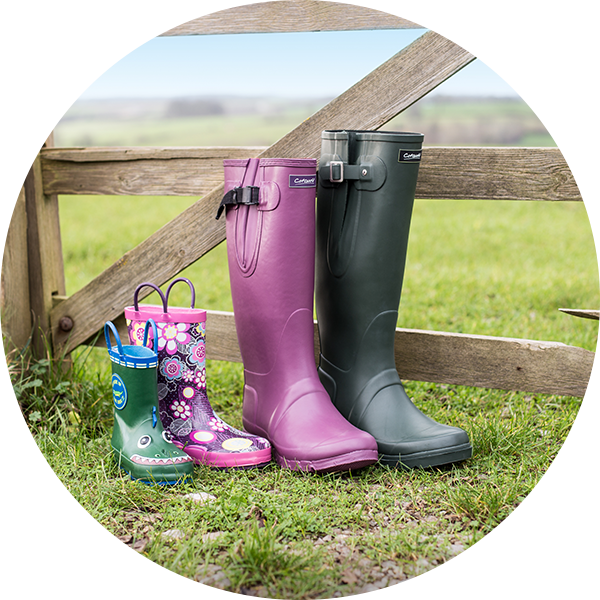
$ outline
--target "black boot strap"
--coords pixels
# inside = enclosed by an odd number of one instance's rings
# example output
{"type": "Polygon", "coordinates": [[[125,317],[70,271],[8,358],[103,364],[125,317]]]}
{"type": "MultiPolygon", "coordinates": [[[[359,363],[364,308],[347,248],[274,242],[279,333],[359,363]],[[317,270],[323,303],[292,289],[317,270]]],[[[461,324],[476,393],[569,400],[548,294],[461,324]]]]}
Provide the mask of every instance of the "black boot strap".
{"type": "Polygon", "coordinates": [[[338,161],[332,160],[319,168],[319,177],[326,181],[333,183],[341,183],[350,180],[363,180],[367,181],[371,179],[372,175],[372,169],[371,165],[352,165],[342,161],[338,161]]]}
{"type": "Polygon", "coordinates": [[[248,186],[244,187],[238,187],[234,188],[225,194],[219,206],[217,214],[215,218],[218,220],[225,209],[227,205],[257,205],[259,202],[259,187],[255,186],[248,186]]]}

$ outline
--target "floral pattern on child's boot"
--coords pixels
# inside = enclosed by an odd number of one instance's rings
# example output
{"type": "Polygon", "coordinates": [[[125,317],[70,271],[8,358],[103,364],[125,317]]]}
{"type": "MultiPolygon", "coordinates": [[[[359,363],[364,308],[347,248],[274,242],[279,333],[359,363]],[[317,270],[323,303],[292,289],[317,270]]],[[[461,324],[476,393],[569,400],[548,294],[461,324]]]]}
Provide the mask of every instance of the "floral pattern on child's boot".
{"type": "Polygon", "coordinates": [[[172,400],[166,402],[166,415],[161,410],[161,421],[170,423],[167,428],[173,436],[173,443],[189,454],[196,463],[220,467],[234,467],[249,466],[263,462],[254,462],[270,450],[270,445],[265,439],[242,432],[226,423],[212,410],[205,391],[194,386],[178,386],[176,399],[173,392],[168,395],[172,400]]]}
{"type": "MultiPolygon", "coordinates": [[[[143,336],[139,335],[140,327],[143,333],[146,319],[153,317],[156,321],[158,340],[158,385],[159,415],[164,428],[171,434],[173,443],[192,457],[197,464],[204,464],[216,467],[248,467],[269,463],[271,456],[271,445],[266,439],[236,429],[226,423],[214,413],[207,396],[205,334],[205,311],[199,309],[167,308],[169,288],[162,307],[147,305],[137,305],[137,292],[134,298],[136,306],[125,308],[125,315],[132,344],[142,345],[143,336]]],[[[184,280],[190,285],[194,297],[193,287],[188,280],[184,280]]]]}

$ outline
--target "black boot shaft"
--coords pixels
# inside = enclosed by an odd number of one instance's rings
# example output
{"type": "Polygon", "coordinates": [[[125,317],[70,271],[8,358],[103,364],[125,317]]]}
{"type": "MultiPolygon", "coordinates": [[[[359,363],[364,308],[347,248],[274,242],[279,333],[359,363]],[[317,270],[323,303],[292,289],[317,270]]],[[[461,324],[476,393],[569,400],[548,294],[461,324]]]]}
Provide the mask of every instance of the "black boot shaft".
{"type": "MultiPolygon", "coordinates": [[[[325,293],[317,295],[316,302],[324,354],[342,368],[349,368],[356,350],[354,329],[366,329],[375,316],[385,312],[397,312],[401,294],[411,219],[423,137],[420,133],[323,132],[317,210],[316,286],[325,293]],[[354,167],[349,176],[358,175],[362,179],[347,179],[337,184],[325,179],[331,169],[335,173],[337,160],[354,167]]],[[[393,361],[393,340],[387,345],[386,362],[393,361]]],[[[345,176],[350,169],[343,167],[345,176]]]]}

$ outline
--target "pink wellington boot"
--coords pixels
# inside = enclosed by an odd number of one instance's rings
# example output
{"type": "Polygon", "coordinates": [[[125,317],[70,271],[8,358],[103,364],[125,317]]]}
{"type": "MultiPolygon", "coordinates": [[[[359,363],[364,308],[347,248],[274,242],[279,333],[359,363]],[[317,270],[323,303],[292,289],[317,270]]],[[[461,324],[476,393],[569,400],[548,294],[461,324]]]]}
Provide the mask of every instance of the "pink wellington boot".
{"type": "Polygon", "coordinates": [[[355,469],[377,462],[377,444],[371,435],[354,427],[337,411],[319,380],[314,355],[313,296],[314,289],[316,161],[312,159],[278,159],[225,160],[225,195],[217,216],[226,208],[227,247],[232,296],[238,339],[244,366],[243,424],[248,432],[265,437],[271,442],[276,463],[292,469],[317,472],[355,469]]]}

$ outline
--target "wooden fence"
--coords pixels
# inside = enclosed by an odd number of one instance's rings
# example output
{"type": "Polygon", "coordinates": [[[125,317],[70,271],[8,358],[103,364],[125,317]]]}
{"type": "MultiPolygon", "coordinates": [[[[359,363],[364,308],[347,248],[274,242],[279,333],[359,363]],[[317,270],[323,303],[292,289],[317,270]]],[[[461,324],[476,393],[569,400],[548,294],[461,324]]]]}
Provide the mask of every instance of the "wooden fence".
{"type": "MultiPolygon", "coordinates": [[[[467,51],[430,30],[270,147],[166,148],[53,148],[50,139],[34,162],[16,206],[5,249],[2,274],[3,304],[3,329],[20,348],[34,330],[34,346],[39,352],[45,335],[57,356],[89,342],[110,318],[124,331],[123,307],[130,303],[136,283],[145,279],[161,285],[225,240],[225,222],[213,219],[223,193],[223,159],[245,157],[319,157],[320,136],[323,129],[378,129],[475,59],[467,51]],[[203,196],[200,200],[124,256],[78,292],[66,298],[57,201],[58,194],[203,196]]],[[[401,377],[405,379],[545,393],[584,396],[595,353],[559,343],[404,329],[396,329],[396,362],[401,377]]],[[[582,201],[576,183],[558,148],[446,148],[430,147],[423,153],[416,198],[534,201],[582,201]]],[[[414,23],[384,13],[350,5],[310,0],[286,0],[244,6],[202,17],[167,32],[163,35],[192,35],[229,33],[418,28],[414,23]]],[[[207,328],[211,331],[206,355],[212,359],[240,361],[233,314],[208,310],[207,328]]],[[[315,334],[315,350],[318,354],[318,338],[315,334]]]]}

